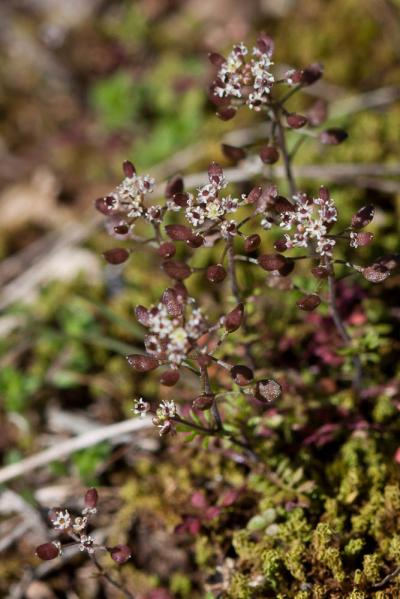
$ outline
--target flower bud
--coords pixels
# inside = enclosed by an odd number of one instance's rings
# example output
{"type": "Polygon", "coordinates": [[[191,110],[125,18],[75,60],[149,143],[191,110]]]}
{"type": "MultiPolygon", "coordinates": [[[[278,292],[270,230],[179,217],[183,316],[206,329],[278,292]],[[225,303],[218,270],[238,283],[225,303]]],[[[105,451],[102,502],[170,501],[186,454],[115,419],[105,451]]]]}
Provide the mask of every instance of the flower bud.
{"type": "Polygon", "coordinates": [[[283,252],[287,250],[288,248],[287,244],[288,242],[286,238],[287,237],[282,237],[277,240],[276,240],[274,244],[274,248],[279,252],[283,252]]]}
{"type": "Polygon", "coordinates": [[[293,204],[286,198],[282,196],[278,196],[274,199],[273,203],[273,207],[275,211],[279,214],[286,212],[291,212],[295,210],[295,208],[293,204]]]}
{"type": "Polygon", "coordinates": [[[180,376],[179,371],[176,369],[170,369],[166,371],[161,375],[160,379],[160,383],[165,386],[171,387],[175,385],[179,380],[180,376]]]}
{"type": "Polygon", "coordinates": [[[60,555],[60,549],[58,545],[51,542],[49,542],[44,544],[40,545],[36,548],[36,554],[40,559],[48,561],[54,559],[60,555]]]}
{"type": "Polygon", "coordinates": [[[192,403],[192,407],[195,409],[203,411],[210,409],[213,403],[215,398],[214,394],[202,394],[194,399],[192,403]]]}
{"type": "Polygon", "coordinates": [[[136,318],[140,324],[141,324],[147,328],[150,324],[150,315],[148,309],[141,305],[137,305],[134,310],[136,318]]]}
{"type": "Polygon", "coordinates": [[[114,248],[107,251],[103,253],[104,258],[109,264],[116,265],[120,264],[126,261],[129,257],[129,251],[124,248],[114,248]]]}
{"type": "Polygon", "coordinates": [[[268,164],[275,164],[279,159],[279,152],[277,148],[273,146],[265,146],[260,149],[259,155],[263,163],[268,164]]]}
{"type": "Polygon", "coordinates": [[[208,176],[211,183],[214,183],[219,184],[223,177],[223,170],[221,166],[217,163],[212,161],[209,165],[208,170],[208,176]]]}
{"type": "Polygon", "coordinates": [[[216,116],[222,120],[225,121],[231,120],[236,115],[236,111],[233,107],[223,108],[222,107],[217,111],[216,116]]]}
{"type": "Polygon", "coordinates": [[[115,200],[112,196],[108,196],[103,198],[99,198],[95,200],[95,208],[101,213],[107,216],[108,215],[112,213],[114,207],[115,201],[115,200]]]}
{"type": "Polygon", "coordinates": [[[226,144],[222,144],[221,147],[222,151],[227,158],[236,163],[245,158],[246,156],[246,152],[244,149],[226,144]]]}
{"type": "Polygon", "coordinates": [[[322,144],[327,145],[337,145],[341,143],[346,140],[348,136],[347,132],[340,128],[331,128],[324,131],[320,133],[320,140],[322,144]]]}
{"type": "Polygon", "coordinates": [[[300,83],[304,86],[310,86],[321,78],[323,74],[323,66],[318,63],[313,63],[302,70],[300,78],[300,83]]]}
{"type": "Polygon", "coordinates": [[[136,170],[132,162],[128,160],[127,160],[123,162],[123,172],[126,177],[131,178],[136,174],[136,170]]]}
{"type": "Polygon", "coordinates": [[[356,229],[361,229],[368,225],[373,219],[375,211],[374,205],[368,204],[359,209],[353,216],[351,220],[351,226],[356,229]]]}
{"type": "Polygon", "coordinates": [[[170,277],[177,280],[183,280],[187,278],[191,275],[191,271],[190,267],[186,264],[182,262],[170,260],[168,260],[163,263],[163,268],[166,274],[170,277]]]}
{"type": "Polygon", "coordinates": [[[185,192],[181,192],[179,193],[175,193],[172,197],[172,201],[178,206],[182,208],[187,206],[188,202],[189,195],[185,192]]]}
{"type": "Polygon", "coordinates": [[[131,552],[130,548],[126,545],[119,544],[119,545],[107,549],[110,554],[112,559],[118,564],[121,565],[125,563],[129,560],[131,556],[131,552]]]}
{"type": "Polygon", "coordinates": [[[307,117],[304,116],[299,114],[293,113],[286,115],[286,120],[287,124],[290,128],[297,129],[301,128],[306,125],[308,121],[307,117]]]}
{"type": "Polygon", "coordinates": [[[282,392],[281,385],[274,380],[270,379],[263,379],[257,383],[256,390],[256,396],[260,401],[267,402],[271,402],[277,399],[281,396],[282,392]]]}
{"type": "Polygon", "coordinates": [[[258,257],[258,262],[263,269],[267,271],[273,271],[282,269],[285,265],[287,261],[286,257],[280,254],[265,254],[258,257]]]}
{"type": "Polygon", "coordinates": [[[196,249],[200,247],[204,244],[204,239],[205,238],[200,235],[192,235],[192,237],[186,241],[187,245],[192,248],[196,249]]]}
{"type": "Polygon", "coordinates": [[[170,258],[174,256],[176,252],[176,248],[174,244],[171,242],[163,242],[158,249],[158,254],[163,258],[170,258]]]}
{"type": "Polygon", "coordinates": [[[318,279],[324,279],[328,278],[329,274],[331,273],[331,269],[329,267],[320,265],[319,266],[313,267],[311,271],[314,277],[318,279]]]}
{"type": "Polygon", "coordinates": [[[212,283],[219,283],[223,281],[226,277],[227,273],[223,266],[219,264],[215,264],[217,265],[212,265],[207,268],[206,275],[207,279],[212,283]]]}
{"type": "Polygon", "coordinates": [[[240,303],[226,316],[224,321],[225,327],[229,333],[236,331],[240,326],[242,322],[244,313],[244,307],[242,303],[240,303]]]}
{"type": "Polygon", "coordinates": [[[319,198],[323,200],[325,202],[329,202],[330,198],[330,193],[328,189],[326,187],[322,186],[321,185],[319,192],[319,198]]]}
{"type": "Polygon", "coordinates": [[[296,303],[296,304],[301,310],[308,311],[312,311],[318,307],[321,302],[321,301],[320,297],[316,294],[311,294],[303,296],[300,300],[299,299],[296,303]]]}
{"type": "Polygon", "coordinates": [[[245,365],[235,365],[230,371],[232,378],[237,385],[243,386],[247,385],[253,380],[254,376],[253,371],[245,365]]]}
{"type": "Polygon", "coordinates": [[[95,488],[91,488],[86,491],[86,492],[84,500],[85,506],[86,507],[90,509],[92,509],[96,508],[98,501],[98,493],[96,489],[95,488]]]}
{"type": "Polygon", "coordinates": [[[118,235],[126,235],[129,231],[129,226],[125,223],[118,225],[113,228],[114,233],[115,233],[118,235]]]}
{"type": "Polygon", "coordinates": [[[224,63],[225,65],[226,59],[220,54],[215,52],[211,52],[208,54],[208,58],[211,64],[215,66],[219,69],[224,63]]]}
{"type": "Polygon", "coordinates": [[[254,251],[259,247],[261,243],[261,239],[259,235],[257,234],[252,234],[245,239],[244,246],[244,250],[246,253],[250,253],[254,251]]]}
{"type": "Polygon", "coordinates": [[[363,247],[367,246],[373,241],[374,237],[373,233],[369,232],[362,231],[360,232],[354,233],[355,239],[354,247],[363,247]]]}
{"type": "Polygon", "coordinates": [[[175,175],[177,176],[172,177],[167,183],[165,191],[165,197],[168,199],[172,199],[175,194],[179,194],[183,192],[184,188],[184,183],[182,177],[179,175],[175,175]]]}
{"type": "Polygon", "coordinates": [[[158,360],[152,356],[146,355],[136,354],[132,354],[125,357],[132,368],[138,372],[147,372],[156,369],[159,365],[158,360]]]}
{"type": "Polygon", "coordinates": [[[166,225],[165,230],[167,234],[172,240],[177,241],[186,241],[192,238],[193,234],[192,230],[188,227],[184,225],[176,224],[166,225]]]}
{"type": "Polygon", "coordinates": [[[287,258],[285,264],[280,268],[278,270],[280,276],[285,277],[292,273],[294,269],[295,265],[295,261],[290,258],[287,258]]]}

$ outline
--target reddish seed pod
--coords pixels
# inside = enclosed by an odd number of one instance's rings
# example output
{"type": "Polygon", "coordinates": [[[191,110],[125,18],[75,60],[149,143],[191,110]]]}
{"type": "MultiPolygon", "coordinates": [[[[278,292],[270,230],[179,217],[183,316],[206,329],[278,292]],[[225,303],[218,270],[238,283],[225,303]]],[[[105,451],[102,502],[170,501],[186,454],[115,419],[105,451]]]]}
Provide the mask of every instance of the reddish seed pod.
{"type": "Polygon", "coordinates": [[[166,225],[165,230],[167,234],[172,240],[177,241],[186,241],[192,238],[193,234],[192,230],[188,227],[184,225],[176,224],[166,225]]]}
{"type": "Polygon", "coordinates": [[[327,145],[337,145],[345,141],[348,136],[347,132],[342,129],[338,128],[331,128],[324,131],[320,133],[320,140],[322,144],[327,145]]]}
{"type": "Polygon", "coordinates": [[[132,354],[125,357],[132,368],[138,372],[147,372],[158,368],[159,363],[157,359],[151,356],[138,354],[132,354]]]}
{"type": "Polygon", "coordinates": [[[204,394],[195,398],[192,403],[192,407],[199,410],[204,411],[210,409],[214,401],[215,396],[212,394],[204,394]]]}
{"type": "Polygon", "coordinates": [[[244,149],[226,144],[222,144],[221,147],[222,151],[227,158],[232,161],[236,163],[245,158],[246,156],[246,152],[244,149]]]}
{"type": "Polygon", "coordinates": [[[320,266],[312,267],[311,271],[314,277],[318,279],[324,279],[328,278],[329,274],[330,274],[331,270],[330,268],[325,266],[319,265],[320,266]]]}
{"type": "Polygon", "coordinates": [[[188,292],[185,286],[182,282],[176,282],[173,288],[176,294],[177,298],[180,302],[186,302],[186,301],[188,297],[188,292]]]}
{"type": "Polygon", "coordinates": [[[357,233],[356,236],[357,245],[360,247],[364,247],[367,246],[373,241],[374,237],[373,233],[363,231],[357,233]]]}
{"type": "Polygon", "coordinates": [[[158,254],[163,258],[170,258],[174,256],[176,252],[176,248],[174,244],[171,242],[163,242],[158,249],[158,254]]]}
{"type": "Polygon", "coordinates": [[[186,244],[190,247],[194,249],[196,249],[200,247],[204,244],[204,239],[205,238],[200,235],[193,235],[191,238],[186,241],[186,244]]]}
{"type": "Polygon", "coordinates": [[[121,235],[125,235],[129,232],[129,228],[127,224],[122,224],[115,226],[113,229],[116,234],[121,235]]]}
{"type": "Polygon", "coordinates": [[[217,117],[224,121],[227,121],[232,119],[236,115],[236,111],[233,107],[223,108],[221,107],[216,114],[217,117]]]}
{"type": "Polygon", "coordinates": [[[96,489],[95,488],[91,488],[86,491],[86,492],[84,500],[85,506],[86,507],[90,509],[92,509],[96,508],[98,501],[98,493],[96,489]]]}
{"type": "Polygon", "coordinates": [[[289,258],[288,258],[283,266],[279,269],[278,270],[280,276],[285,277],[292,273],[295,267],[295,261],[289,258]]]}
{"type": "Polygon", "coordinates": [[[115,200],[110,196],[102,198],[99,198],[95,200],[95,208],[101,213],[107,216],[108,215],[112,213],[115,200]]]}
{"type": "Polygon", "coordinates": [[[211,52],[208,54],[208,58],[211,64],[219,68],[226,62],[226,59],[220,54],[215,52],[211,52]]]}
{"type": "Polygon", "coordinates": [[[277,148],[273,146],[265,146],[260,149],[259,155],[263,163],[271,165],[271,164],[275,164],[279,159],[279,152],[277,148]]]}
{"type": "Polygon", "coordinates": [[[253,371],[245,365],[237,365],[232,368],[230,372],[233,380],[237,384],[241,386],[245,386],[249,384],[253,380],[254,376],[253,371]]]}
{"type": "Polygon", "coordinates": [[[180,193],[176,193],[172,196],[172,200],[177,206],[182,207],[186,207],[188,203],[188,200],[189,196],[186,192],[182,192],[180,193]]]}
{"type": "Polygon", "coordinates": [[[296,304],[301,310],[308,311],[312,311],[318,307],[320,305],[321,301],[320,297],[316,294],[311,294],[303,296],[300,300],[299,299],[296,303],[296,304]]]}
{"type": "Polygon", "coordinates": [[[294,211],[294,205],[286,198],[282,196],[279,196],[274,199],[273,206],[274,210],[279,214],[283,213],[284,212],[289,212],[294,211]]]}
{"type": "Polygon", "coordinates": [[[283,252],[287,250],[288,249],[287,244],[287,239],[284,237],[280,237],[274,244],[274,248],[279,252],[283,252]]]}
{"type": "Polygon", "coordinates": [[[41,559],[47,561],[54,559],[60,555],[60,551],[58,546],[51,542],[49,542],[44,544],[40,545],[36,548],[36,555],[41,559]]]}
{"type": "Polygon", "coordinates": [[[110,554],[112,559],[118,564],[121,565],[125,563],[129,560],[131,556],[131,552],[130,548],[126,545],[121,544],[114,547],[108,548],[107,549],[110,554]]]}
{"type": "Polygon", "coordinates": [[[273,271],[282,269],[285,265],[287,261],[286,257],[280,254],[265,254],[258,257],[258,262],[263,269],[267,271],[273,271]]]}
{"type": "Polygon", "coordinates": [[[132,162],[128,160],[127,160],[123,162],[123,172],[126,177],[131,178],[136,174],[136,170],[132,162]]]}
{"type": "Polygon", "coordinates": [[[209,165],[208,170],[208,176],[211,183],[216,183],[218,184],[223,177],[223,170],[221,166],[217,163],[212,161],[209,165]]]}
{"type": "Polygon", "coordinates": [[[256,45],[259,50],[264,53],[270,56],[273,54],[274,48],[274,43],[271,37],[270,38],[267,34],[263,33],[261,33],[257,40],[256,45]]]}
{"type": "Polygon", "coordinates": [[[319,196],[324,202],[328,202],[329,201],[331,196],[329,191],[326,187],[322,186],[321,185],[319,192],[319,196]]]}
{"type": "Polygon", "coordinates": [[[256,390],[256,396],[258,400],[269,403],[276,400],[281,396],[282,392],[281,385],[274,380],[270,379],[263,379],[257,383],[256,390]]]}
{"type": "Polygon", "coordinates": [[[256,203],[258,201],[262,194],[262,187],[254,187],[249,193],[247,196],[247,203],[250,204],[256,203]]]}
{"type": "Polygon", "coordinates": [[[261,239],[259,235],[258,234],[254,234],[249,236],[245,239],[244,246],[244,250],[246,253],[250,253],[254,251],[259,247],[261,243],[261,239]]]}
{"type": "Polygon", "coordinates": [[[183,306],[182,302],[178,299],[176,291],[173,289],[169,288],[164,291],[161,302],[166,306],[169,315],[175,317],[180,317],[183,312],[183,306]]]}
{"type": "Polygon", "coordinates": [[[164,194],[167,199],[172,199],[175,194],[179,194],[183,192],[184,188],[184,184],[183,179],[180,175],[175,175],[177,176],[172,177],[167,183],[165,191],[165,194],[164,194]]]}
{"type": "Polygon", "coordinates": [[[217,265],[212,265],[207,268],[206,272],[206,276],[208,280],[212,283],[219,283],[223,281],[226,277],[227,273],[223,266],[219,264],[215,264],[217,265]]]}
{"type": "Polygon", "coordinates": [[[240,302],[225,318],[225,327],[229,333],[236,331],[240,326],[243,320],[244,310],[244,305],[240,302]]]}
{"type": "Polygon", "coordinates": [[[175,385],[179,380],[180,376],[179,371],[176,369],[170,369],[166,371],[161,375],[160,379],[160,383],[165,386],[171,387],[175,385]]]}
{"type": "Polygon", "coordinates": [[[287,124],[290,128],[297,129],[304,127],[307,123],[308,122],[307,117],[304,116],[299,114],[293,113],[287,115],[286,120],[287,124]]]}
{"type": "Polygon", "coordinates": [[[351,226],[356,229],[361,229],[368,225],[373,219],[375,211],[374,205],[368,204],[359,209],[353,216],[351,220],[351,226]]]}
{"type": "Polygon", "coordinates": [[[323,74],[323,66],[318,63],[313,63],[305,68],[301,71],[300,82],[303,86],[310,86],[321,78],[323,74]]]}
{"type": "Polygon", "coordinates": [[[380,283],[386,280],[390,275],[390,270],[383,265],[378,263],[377,263],[365,268],[361,272],[365,279],[372,283],[380,283]]]}
{"type": "Polygon", "coordinates": [[[163,268],[167,275],[174,279],[179,280],[183,280],[187,278],[191,275],[191,271],[190,267],[186,264],[182,262],[170,260],[168,260],[163,263],[163,268]]]}
{"type": "Polygon", "coordinates": [[[104,258],[109,264],[116,265],[123,263],[129,258],[129,253],[126,249],[122,248],[114,248],[107,251],[103,253],[104,258]]]}

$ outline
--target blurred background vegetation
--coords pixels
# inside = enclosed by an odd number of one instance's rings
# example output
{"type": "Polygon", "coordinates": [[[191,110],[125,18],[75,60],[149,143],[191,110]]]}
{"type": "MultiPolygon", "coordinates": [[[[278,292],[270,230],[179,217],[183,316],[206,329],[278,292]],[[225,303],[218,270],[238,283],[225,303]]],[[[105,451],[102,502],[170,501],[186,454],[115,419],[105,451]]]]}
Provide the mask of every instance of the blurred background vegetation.
{"type": "MultiPolygon", "coordinates": [[[[400,95],[400,3],[396,0],[145,0],[3,0],[0,4],[0,399],[0,451],[3,464],[13,463],[72,434],[129,417],[133,396],[160,394],[155,378],[136,379],[121,356],[140,346],[142,334],[133,317],[133,306],[154,302],[167,281],[155,276],[152,256],[132,260],[123,272],[105,266],[99,254],[110,246],[93,208],[93,200],[111,189],[121,179],[121,162],[127,158],[162,181],[178,172],[199,172],[214,158],[227,165],[219,147],[222,139],[234,142],[238,129],[256,127],[260,117],[242,112],[228,123],[217,120],[206,93],[212,73],[206,54],[211,50],[226,52],[235,41],[252,42],[259,30],[266,30],[276,41],[276,61],[296,68],[317,61],[325,65],[325,80],[292,106],[305,110],[317,96],[330,102],[330,123],[347,129],[350,139],[337,148],[306,144],[297,162],[317,165],[362,164],[399,165],[400,95]]],[[[58,462],[11,485],[27,503],[47,504],[37,491],[58,487],[63,498],[79,493],[83,485],[98,484],[110,490],[104,494],[111,513],[116,507],[111,487],[121,488],[122,505],[108,535],[116,537],[119,529],[131,530],[139,553],[127,577],[147,598],[200,597],[200,576],[190,573],[210,562],[205,537],[199,537],[194,551],[178,545],[168,531],[178,522],[176,505],[184,505],[193,488],[206,482],[205,473],[188,458],[192,471],[177,468],[174,448],[166,451],[157,440],[143,436],[116,448],[107,442],[75,454],[65,463],[58,462]],[[162,588],[166,594],[151,595],[153,588],[162,588]],[[168,560],[162,551],[165,546],[172,548],[168,560]],[[150,534],[150,549],[143,548],[150,534]]],[[[368,200],[377,205],[377,217],[371,229],[376,233],[376,245],[364,252],[366,258],[398,250],[400,184],[398,176],[372,177],[355,173],[353,178],[333,181],[332,187],[344,220],[368,200]]],[[[371,364],[386,357],[389,376],[398,375],[393,359],[399,345],[393,333],[400,317],[397,303],[398,277],[387,281],[383,303],[374,287],[364,305],[371,324],[364,330],[363,343],[371,364]]],[[[7,547],[7,559],[0,564],[0,587],[3,597],[20,577],[22,568],[36,565],[32,549],[43,532],[32,529],[7,547]]],[[[98,580],[84,590],[86,565],[79,561],[78,574],[72,583],[72,569],[54,573],[51,585],[28,597],[80,597],[115,596],[110,589],[99,591],[98,580]],[[69,583],[74,595],[63,594],[69,583]]],[[[246,477],[209,455],[209,469],[232,486],[245,485],[246,477]]],[[[300,324],[295,316],[294,353],[302,354],[303,337],[319,325],[311,320],[300,324]]],[[[398,408],[381,399],[379,423],[397,416],[398,408]]],[[[286,299],[285,307],[275,304],[276,317],[284,309],[292,321],[295,298],[286,299]]],[[[15,522],[4,509],[2,531],[6,538],[15,522]]],[[[230,597],[245,598],[246,582],[238,582],[230,597]]],[[[301,373],[303,383],[315,385],[317,371],[301,373]]],[[[242,539],[236,541],[237,555],[252,555],[242,539]]],[[[279,586],[278,567],[271,556],[268,565],[279,586]]],[[[252,481],[250,495],[264,492],[260,481],[252,481]]],[[[285,326],[276,318],[273,334],[280,338],[285,326]]],[[[223,545],[222,532],[216,528],[214,543],[223,545]]],[[[272,506],[264,499],[263,513],[272,506]]]]}

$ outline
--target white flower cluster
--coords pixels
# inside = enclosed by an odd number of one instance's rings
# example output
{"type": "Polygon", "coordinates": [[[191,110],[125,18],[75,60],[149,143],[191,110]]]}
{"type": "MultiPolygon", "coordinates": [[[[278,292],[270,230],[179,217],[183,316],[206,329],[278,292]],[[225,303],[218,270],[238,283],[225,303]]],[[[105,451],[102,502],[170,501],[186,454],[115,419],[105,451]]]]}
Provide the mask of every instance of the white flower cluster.
{"type": "Polygon", "coordinates": [[[159,429],[160,437],[168,433],[174,433],[175,431],[174,424],[172,419],[178,415],[177,406],[173,400],[163,400],[160,404],[156,412],[156,416],[154,417],[153,422],[159,429]]]}
{"type": "Polygon", "coordinates": [[[337,209],[332,199],[325,193],[321,193],[319,198],[312,199],[304,194],[299,194],[293,197],[294,204],[293,210],[282,212],[280,226],[292,233],[285,235],[286,248],[289,249],[295,247],[307,247],[312,246],[318,255],[322,257],[332,258],[332,254],[336,241],[332,237],[328,237],[329,225],[337,221],[337,209]]]}
{"type": "Polygon", "coordinates": [[[253,47],[252,52],[252,57],[249,62],[246,62],[245,57],[249,52],[247,47],[242,43],[233,48],[226,60],[219,69],[214,89],[215,95],[221,98],[226,98],[241,103],[245,103],[252,109],[258,111],[268,102],[272,86],[274,82],[274,75],[269,71],[273,63],[270,58],[271,52],[263,51],[257,47],[253,47]]]}
{"type": "Polygon", "coordinates": [[[160,302],[157,306],[150,308],[149,313],[149,334],[145,339],[145,345],[147,353],[156,356],[161,360],[169,362],[174,367],[178,367],[185,358],[192,345],[193,342],[207,330],[207,325],[203,315],[200,309],[191,307],[191,312],[188,318],[172,317],[169,313],[166,305],[160,302]]]}
{"type": "Polygon", "coordinates": [[[140,415],[141,418],[144,418],[149,411],[150,409],[150,405],[149,403],[144,401],[142,397],[139,398],[134,400],[134,406],[132,410],[136,415],[140,415]]]}
{"type": "Polygon", "coordinates": [[[145,196],[153,191],[155,183],[154,179],[148,175],[140,176],[135,173],[131,176],[127,176],[123,180],[109,196],[112,200],[111,212],[119,216],[130,220],[130,226],[137,219],[142,217],[150,222],[155,223],[161,222],[162,216],[162,205],[151,205],[147,207],[144,204],[145,196]]]}
{"type": "MultiPolygon", "coordinates": [[[[60,509],[53,510],[53,514],[51,518],[52,527],[59,532],[66,532],[79,542],[79,549],[82,551],[86,550],[89,553],[93,553],[95,549],[94,544],[94,539],[85,533],[89,519],[87,514],[96,513],[96,508],[83,508],[81,516],[72,517],[69,511],[60,509]]],[[[58,544],[60,549],[62,545],[58,544]]]]}

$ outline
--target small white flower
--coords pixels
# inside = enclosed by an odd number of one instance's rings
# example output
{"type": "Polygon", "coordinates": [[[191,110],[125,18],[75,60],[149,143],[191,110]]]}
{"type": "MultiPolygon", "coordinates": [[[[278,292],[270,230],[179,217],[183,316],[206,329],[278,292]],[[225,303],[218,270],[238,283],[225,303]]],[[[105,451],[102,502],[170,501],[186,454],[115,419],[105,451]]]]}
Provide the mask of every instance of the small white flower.
{"type": "Polygon", "coordinates": [[[168,419],[173,417],[177,415],[177,407],[174,401],[172,400],[162,400],[157,411],[157,415],[160,420],[163,419],[168,419]]]}
{"type": "Polygon", "coordinates": [[[79,550],[81,551],[85,551],[85,550],[90,554],[94,553],[95,549],[93,545],[94,543],[94,538],[89,535],[81,535],[80,539],[79,550]]]}
{"type": "Polygon", "coordinates": [[[87,516],[82,516],[84,517],[76,517],[72,526],[74,532],[80,532],[86,528],[88,520],[87,516]]]}
{"type": "Polygon", "coordinates": [[[61,510],[57,512],[56,516],[52,522],[53,527],[57,530],[65,530],[71,527],[71,516],[68,510],[62,511],[61,510]]]}
{"type": "Polygon", "coordinates": [[[150,405],[149,403],[144,401],[142,397],[138,399],[134,400],[134,406],[132,410],[136,415],[140,415],[141,418],[144,418],[149,410],[150,410],[150,405]]]}

